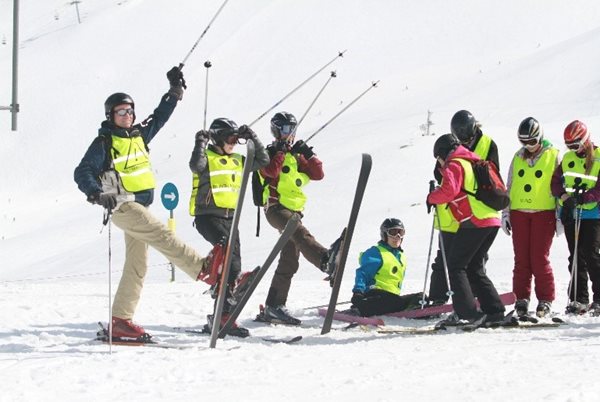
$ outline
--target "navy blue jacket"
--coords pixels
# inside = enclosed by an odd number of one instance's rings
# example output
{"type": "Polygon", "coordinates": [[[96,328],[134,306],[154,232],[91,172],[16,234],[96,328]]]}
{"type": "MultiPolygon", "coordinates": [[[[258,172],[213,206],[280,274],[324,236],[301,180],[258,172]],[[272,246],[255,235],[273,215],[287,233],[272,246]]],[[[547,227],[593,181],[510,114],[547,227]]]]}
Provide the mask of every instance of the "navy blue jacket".
{"type": "MultiPolygon", "coordinates": [[[[111,139],[112,135],[123,137],[129,137],[133,131],[138,130],[142,137],[147,147],[150,142],[168,120],[173,112],[177,104],[177,98],[167,93],[161,99],[160,103],[151,115],[141,123],[135,125],[129,129],[118,128],[112,123],[108,121],[103,121],[98,131],[98,135],[93,141],[79,164],[75,169],[74,174],[74,179],[77,184],[79,189],[88,196],[98,192],[102,192],[102,188],[99,179],[103,172],[109,169],[110,163],[110,156],[107,148],[111,143],[111,139]]],[[[149,205],[153,202],[154,194],[154,190],[150,189],[135,193],[135,201],[145,206],[149,205]]]]}

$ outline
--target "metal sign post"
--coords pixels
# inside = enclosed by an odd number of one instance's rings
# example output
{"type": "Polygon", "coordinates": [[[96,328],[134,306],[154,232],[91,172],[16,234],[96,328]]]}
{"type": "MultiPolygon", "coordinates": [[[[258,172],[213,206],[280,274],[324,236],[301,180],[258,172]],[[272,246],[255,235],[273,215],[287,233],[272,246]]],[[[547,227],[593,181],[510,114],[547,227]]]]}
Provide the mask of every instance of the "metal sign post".
{"type": "MultiPolygon", "coordinates": [[[[163,205],[169,212],[169,217],[167,227],[173,232],[175,232],[176,224],[173,215],[173,210],[178,206],[179,196],[177,188],[174,184],[169,182],[164,185],[161,191],[161,200],[163,205]]],[[[170,262],[171,270],[171,282],[175,282],[175,272],[174,265],[170,262]]]]}

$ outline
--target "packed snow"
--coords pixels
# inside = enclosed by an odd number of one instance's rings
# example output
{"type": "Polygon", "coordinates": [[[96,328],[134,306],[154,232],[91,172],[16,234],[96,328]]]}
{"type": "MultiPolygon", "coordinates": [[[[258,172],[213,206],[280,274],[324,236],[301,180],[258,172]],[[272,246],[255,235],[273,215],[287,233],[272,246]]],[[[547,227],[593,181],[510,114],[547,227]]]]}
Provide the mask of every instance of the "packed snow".
{"type": "MultiPolygon", "coordinates": [[[[600,394],[596,373],[600,363],[600,318],[565,317],[567,325],[557,329],[493,330],[425,336],[380,334],[373,330],[340,330],[345,324],[335,321],[332,333],[320,335],[322,320],[313,306],[328,304],[330,289],[322,274],[303,259],[288,300],[288,309],[304,321],[301,328],[263,325],[252,321],[266,296],[273,269],[268,273],[238,320],[252,332],[252,338],[219,340],[215,349],[208,349],[209,337],[178,332],[175,327],[200,329],[213,306],[205,284],[193,282],[179,270],[171,283],[168,262],[157,252],[150,252],[150,270],[134,320],[162,342],[183,346],[179,349],[115,346],[93,343],[98,321],[108,321],[108,249],[112,250],[112,291],[116,289],[124,257],[122,234],[116,227],[102,229],[102,209],[87,203],[73,181],[73,172],[103,120],[103,102],[110,93],[123,90],[134,96],[138,120],[150,114],[169,85],[164,73],[184,59],[223,1],[86,0],[79,3],[80,24],[74,3],[63,0],[21,1],[18,132],[10,131],[10,113],[0,110],[0,401],[65,400],[272,400],[428,400],[597,401],[600,394]],[[295,345],[265,343],[261,338],[303,336],[295,345]]],[[[270,143],[269,120],[274,111],[287,110],[300,117],[334,70],[338,72],[301,125],[297,138],[307,138],[375,81],[380,83],[310,141],[325,167],[325,180],[309,184],[304,223],[325,246],[336,238],[348,219],[362,152],[372,154],[374,163],[343,279],[340,302],[350,299],[358,254],[379,240],[378,224],[387,217],[401,218],[407,229],[404,245],[409,263],[403,291],[422,291],[433,215],[427,215],[424,201],[433,169],[432,146],[437,136],[448,132],[450,118],[458,109],[470,109],[499,146],[503,176],[518,145],[516,130],[523,117],[534,116],[542,123],[547,137],[563,151],[562,130],[574,118],[586,122],[596,140],[600,103],[600,3],[591,0],[419,1],[230,0],[188,58],[183,69],[188,85],[184,98],[150,147],[159,188],[151,212],[167,221],[168,215],[157,196],[165,182],[177,184],[181,199],[175,214],[178,235],[204,255],[211,248],[193,228],[187,205],[192,186],[188,163],[196,131],[202,129],[207,59],[212,62],[208,80],[208,120],[226,116],[241,124],[250,123],[344,49],[346,53],[253,126],[263,143],[270,143]],[[421,135],[430,110],[433,136],[421,135]]],[[[249,270],[263,262],[278,235],[262,217],[261,237],[255,237],[256,210],[248,193],[241,223],[243,265],[249,270]]],[[[0,0],[0,106],[11,103],[12,0],[0,0]]],[[[500,293],[512,290],[512,239],[500,232],[491,250],[487,271],[500,293]]],[[[555,237],[551,255],[557,287],[556,312],[564,312],[568,279],[566,239],[555,237]]],[[[422,327],[434,321],[386,319],[387,326],[422,327]]]]}

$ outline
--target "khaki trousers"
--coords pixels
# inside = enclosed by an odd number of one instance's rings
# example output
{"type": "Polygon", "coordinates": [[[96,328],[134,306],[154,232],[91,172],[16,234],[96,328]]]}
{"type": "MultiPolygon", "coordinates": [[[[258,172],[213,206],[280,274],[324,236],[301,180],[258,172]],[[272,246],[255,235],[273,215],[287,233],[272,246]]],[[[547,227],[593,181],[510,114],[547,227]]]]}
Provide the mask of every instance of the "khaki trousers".
{"type": "Polygon", "coordinates": [[[184,243],[162,223],[151,214],[146,207],[134,202],[125,202],[112,215],[112,221],[118,227],[124,231],[126,248],[126,253],[123,273],[114,299],[112,315],[124,319],[132,319],[141,294],[147,269],[147,249],[148,245],[152,247],[164,255],[168,260],[195,280],[196,280],[205,260],[193,249],[184,243]]]}

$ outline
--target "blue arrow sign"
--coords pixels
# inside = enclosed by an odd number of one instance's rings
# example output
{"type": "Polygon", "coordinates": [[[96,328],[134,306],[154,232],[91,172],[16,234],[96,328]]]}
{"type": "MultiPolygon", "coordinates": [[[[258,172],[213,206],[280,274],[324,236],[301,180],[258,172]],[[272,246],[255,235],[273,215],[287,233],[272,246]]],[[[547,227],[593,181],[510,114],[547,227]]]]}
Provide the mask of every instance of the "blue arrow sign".
{"type": "Polygon", "coordinates": [[[177,188],[174,184],[169,182],[164,185],[161,192],[161,200],[164,207],[168,210],[172,211],[178,206],[179,196],[177,188]]]}

